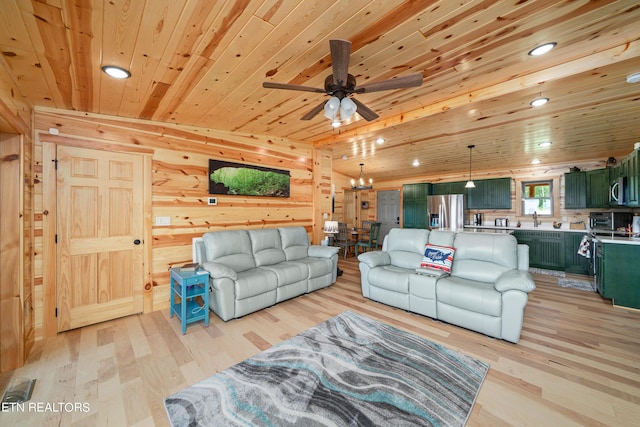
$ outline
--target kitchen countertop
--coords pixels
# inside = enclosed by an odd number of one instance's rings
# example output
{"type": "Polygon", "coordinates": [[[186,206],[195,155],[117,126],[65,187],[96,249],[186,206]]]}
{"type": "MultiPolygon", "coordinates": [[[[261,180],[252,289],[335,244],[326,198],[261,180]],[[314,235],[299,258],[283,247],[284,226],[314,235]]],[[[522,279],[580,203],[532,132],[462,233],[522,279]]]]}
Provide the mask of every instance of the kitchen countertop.
{"type": "Polygon", "coordinates": [[[542,224],[538,227],[534,227],[532,223],[522,223],[521,227],[514,226],[502,227],[491,225],[473,226],[475,225],[465,225],[464,228],[467,229],[488,230],[486,231],[495,230],[499,230],[511,232],[518,230],[535,231],[547,231],[570,232],[576,232],[586,234],[588,234],[590,230],[588,228],[584,229],[570,229],[568,224],[563,224],[559,229],[553,228],[551,224],[542,224]]]}
{"type": "Polygon", "coordinates": [[[621,236],[611,235],[598,235],[594,237],[598,241],[604,243],[623,244],[636,245],[640,245],[640,237],[621,236]]]}

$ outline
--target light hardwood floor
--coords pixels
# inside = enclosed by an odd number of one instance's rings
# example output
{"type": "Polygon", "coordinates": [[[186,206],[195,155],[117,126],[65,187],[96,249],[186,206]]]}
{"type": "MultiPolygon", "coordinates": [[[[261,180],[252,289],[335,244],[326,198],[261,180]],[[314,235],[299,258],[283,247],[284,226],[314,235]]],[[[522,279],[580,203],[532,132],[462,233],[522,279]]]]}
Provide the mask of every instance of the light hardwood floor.
{"type": "Polygon", "coordinates": [[[489,363],[490,369],[468,421],[468,426],[636,426],[640,419],[640,312],[615,307],[595,293],[558,287],[554,276],[534,275],[538,288],[529,296],[521,342],[513,344],[364,299],[360,291],[358,266],[353,257],[339,262],[345,273],[335,285],[229,322],[223,322],[212,312],[210,326],[206,329],[201,322],[189,326],[183,337],[178,318],[169,319],[168,310],[124,318],[63,333],[52,339],[37,343],[25,367],[0,376],[1,391],[13,375],[36,378],[37,382],[31,402],[38,405],[25,412],[0,412],[0,425],[121,426],[167,426],[168,421],[163,404],[163,398],[298,333],[347,309],[353,310],[427,338],[489,363]],[[66,412],[74,406],[60,406],[60,402],[78,403],[81,410],[66,412]]]}

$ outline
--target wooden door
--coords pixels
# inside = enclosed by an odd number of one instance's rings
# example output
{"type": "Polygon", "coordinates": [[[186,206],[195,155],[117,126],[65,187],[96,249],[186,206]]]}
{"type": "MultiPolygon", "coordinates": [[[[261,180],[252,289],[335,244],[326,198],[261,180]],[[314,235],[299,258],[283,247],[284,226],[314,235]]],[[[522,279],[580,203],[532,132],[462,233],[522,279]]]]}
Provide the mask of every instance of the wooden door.
{"type": "Polygon", "coordinates": [[[376,220],[381,223],[381,226],[378,239],[379,243],[381,244],[391,228],[400,227],[399,217],[400,215],[400,190],[386,190],[377,192],[377,209],[376,220]]]}
{"type": "Polygon", "coordinates": [[[142,312],[143,304],[143,160],[142,155],[101,151],[83,148],[59,146],[57,152],[57,228],[56,232],[57,278],[56,290],[57,312],[57,328],[59,332],[128,315],[142,312]]]}
{"type": "Polygon", "coordinates": [[[344,208],[343,213],[344,221],[350,228],[358,226],[358,219],[356,213],[356,200],[355,191],[345,190],[343,204],[344,208]]]}

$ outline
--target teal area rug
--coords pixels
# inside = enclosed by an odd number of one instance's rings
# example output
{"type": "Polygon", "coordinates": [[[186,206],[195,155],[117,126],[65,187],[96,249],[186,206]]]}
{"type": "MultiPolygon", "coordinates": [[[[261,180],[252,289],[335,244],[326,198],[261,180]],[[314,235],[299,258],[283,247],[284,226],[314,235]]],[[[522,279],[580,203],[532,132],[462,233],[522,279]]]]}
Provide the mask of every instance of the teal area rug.
{"type": "Polygon", "coordinates": [[[412,334],[350,311],[346,311],[300,334],[165,399],[167,413],[172,426],[348,426],[464,426],[489,368],[487,364],[412,334]]]}

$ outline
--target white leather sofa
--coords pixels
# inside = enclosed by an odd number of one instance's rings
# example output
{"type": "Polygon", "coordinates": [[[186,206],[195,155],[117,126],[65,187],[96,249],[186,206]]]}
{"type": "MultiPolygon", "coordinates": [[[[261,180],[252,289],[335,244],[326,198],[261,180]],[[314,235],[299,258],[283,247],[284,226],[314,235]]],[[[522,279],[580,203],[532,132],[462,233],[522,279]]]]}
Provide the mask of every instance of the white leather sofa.
{"type": "Polygon", "coordinates": [[[444,321],[494,337],[517,343],[520,337],[528,294],[536,288],[528,269],[528,245],[519,245],[513,235],[472,232],[454,232],[450,231],[394,228],[385,237],[381,251],[368,252],[358,256],[363,296],[379,302],[444,321]],[[447,246],[456,248],[450,273],[420,267],[427,243],[434,245],[447,246]]]}
{"type": "Polygon", "coordinates": [[[338,247],[311,245],[305,227],[283,227],[275,229],[229,230],[204,233],[202,241],[194,241],[194,259],[210,274],[210,308],[223,320],[237,318],[302,294],[332,285],[337,280],[338,247]]]}

